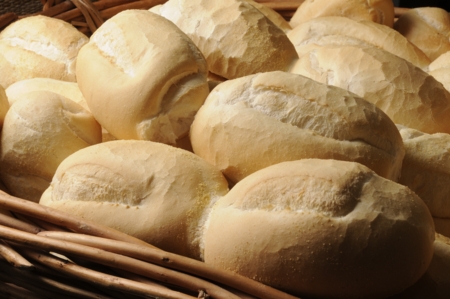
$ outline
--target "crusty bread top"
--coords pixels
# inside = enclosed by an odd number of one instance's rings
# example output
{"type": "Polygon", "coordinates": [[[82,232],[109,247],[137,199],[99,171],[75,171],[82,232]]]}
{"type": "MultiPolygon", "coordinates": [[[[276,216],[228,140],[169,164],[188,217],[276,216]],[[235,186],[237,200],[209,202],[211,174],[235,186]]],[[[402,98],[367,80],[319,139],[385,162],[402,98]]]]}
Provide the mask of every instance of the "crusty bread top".
{"type": "Polygon", "coordinates": [[[433,61],[443,53],[450,51],[450,17],[448,12],[444,9],[437,7],[418,7],[416,8],[410,9],[399,17],[395,23],[394,28],[420,49],[433,61]]]}
{"type": "Polygon", "coordinates": [[[247,1],[241,0],[231,0],[227,1],[217,0],[169,0],[158,9],[160,15],[172,21],[192,39],[206,57],[211,72],[228,79],[236,78],[255,73],[278,70],[286,71],[297,56],[294,48],[283,30],[278,27],[260,11],[247,1]]]}
{"type": "Polygon", "coordinates": [[[386,298],[399,292],[415,283],[427,269],[433,254],[434,230],[433,221],[427,207],[417,195],[406,187],[378,176],[363,165],[353,162],[313,159],[305,159],[273,165],[252,174],[236,184],[212,209],[205,233],[205,262],[217,267],[237,272],[300,297],[315,298],[386,298]]]}
{"type": "Polygon", "coordinates": [[[295,27],[299,24],[314,18],[325,16],[336,16],[347,17],[356,20],[365,20],[393,27],[395,14],[393,0],[374,0],[370,1],[364,0],[305,0],[298,8],[290,20],[291,27],[295,27]]]}
{"type": "Polygon", "coordinates": [[[290,72],[301,74],[317,81],[346,89],[375,104],[389,116],[394,122],[429,133],[443,132],[450,133],[450,94],[443,85],[427,73],[409,62],[391,53],[373,46],[353,44],[327,43],[322,40],[308,44],[300,48],[302,55],[293,67],[290,72]]]}
{"type": "Polygon", "coordinates": [[[127,10],[119,13],[102,24],[91,37],[90,42],[80,50],[77,63],[77,71],[78,83],[91,111],[105,129],[118,139],[143,139],[175,144],[177,139],[186,135],[195,113],[202,104],[209,91],[207,81],[207,67],[205,59],[202,54],[189,38],[169,20],[145,10],[127,10]]]}
{"type": "Polygon", "coordinates": [[[431,61],[418,47],[414,45],[398,32],[392,28],[370,21],[357,21],[349,18],[336,16],[323,17],[315,18],[300,24],[288,33],[289,38],[296,48],[321,39],[322,37],[332,35],[337,35],[341,37],[346,36],[359,39],[374,46],[394,54],[425,70],[426,70],[431,61]]]}
{"type": "Polygon", "coordinates": [[[68,81],[76,81],[75,66],[76,68],[76,60],[79,49],[89,41],[88,37],[83,34],[69,23],[58,19],[39,15],[22,18],[6,27],[0,34],[0,45],[2,50],[0,60],[1,65],[9,69],[5,69],[8,73],[9,78],[4,75],[0,77],[0,82],[4,88],[17,81],[35,77],[48,77],[68,81]]]}
{"type": "Polygon", "coordinates": [[[79,151],[70,156],[61,163],[54,176],[51,184],[40,200],[41,204],[54,207],[117,229],[144,240],[160,248],[195,258],[201,259],[203,226],[212,205],[222,196],[228,192],[228,183],[220,172],[204,160],[190,152],[160,143],[140,140],[115,140],[92,146],[79,151]]]}
{"type": "Polygon", "coordinates": [[[374,105],[343,89],[325,85],[305,77],[285,72],[277,71],[257,74],[226,81],[218,85],[212,90],[204,104],[197,114],[190,131],[191,141],[195,153],[199,155],[222,170],[229,179],[236,182],[256,170],[281,161],[315,157],[356,160],[368,166],[381,175],[394,180],[398,177],[404,152],[400,136],[396,127],[389,117],[374,105]]]}

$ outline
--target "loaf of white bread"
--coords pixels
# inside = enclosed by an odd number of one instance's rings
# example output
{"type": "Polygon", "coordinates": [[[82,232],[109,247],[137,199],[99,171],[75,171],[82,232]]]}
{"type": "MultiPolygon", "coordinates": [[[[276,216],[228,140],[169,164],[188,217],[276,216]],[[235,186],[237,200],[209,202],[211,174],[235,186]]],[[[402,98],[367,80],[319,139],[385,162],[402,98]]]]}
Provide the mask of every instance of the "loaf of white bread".
{"type": "Polygon", "coordinates": [[[395,15],[393,0],[374,0],[370,1],[364,0],[305,0],[296,10],[290,20],[291,27],[295,27],[301,23],[318,17],[329,16],[338,16],[345,17],[356,20],[364,20],[385,25],[393,28],[395,15]]]}
{"type": "Polygon", "coordinates": [[[279,162],[309,158],[317,158],[355,161],[364,164],[382,176],[396,181],[399,175],[404,154],[403,144],[397,128],[390,118],[373,104],[341,88],[326,85],[305,77],[287,72],[275,71],[246,76],[221,83],[212,90],[204,104],[199,110],[191,127],[190,136],[192,147],[195,153],[221,170],[230,181],[236,183],[255,171],[279,162]]]}
{"type": "Polygon", "coordinates": [[[410,42],[419,48],[433,61],[443,53],[450,51],[450,18],[449,13],[444,9],[437,7],[419,7],[411,9],[400,15],[393,28],[407,38],[410,42]]]}
{"type": "Polygon", "coordinates": [[[297,57],[294,47],[287,37],[284,30],[277,26],[262,12],[258,9],[249,0],[169,0],[157,9],[158,14],[171,21],[190,37],[204,55],[208,63],[209,71],[226,79],[231,79],[260,72],[265,72],[278,70],[287,71],[292,63],[297,57]]]}
{"type": "Polygon", "coordinates": [[[198,259],[202,259],[203,243],[203,227],[212,205],[228,192],[228,183],[219,170],[199,157],[190,152],[160,143],[140,140],[117,140],[94,145],[77,151],[62,162],[58,168],[50,185],[41,198],[40,203],[113,228],[139,238],[165,250],[198,259]]]}
{"type": "Polygon", "coordinates": [[[187,134],[195,114],[204,101],[209,91],[207,80],[207,65],[204,57],[191,40],[177,27],[171,22],[164,18],[146,10],[124,10],[103,23],[94,33],[87,44],[78,52],[76,72],[78,85],[93,115],[103,127],[117,139],[136,139],[151,140],[175,145],[177,140],[187,134]]]}
{"type": "Polygon", "coordinates": [[[445,133],[427,134],[407,127],[399,126],[399,130],[403,140],[405,149],[405,156],[402,165],[402,170],[399,182],[408,187],[417,194],[427,205],[435,221],[436,231],[450,238],[450,142],[450,135],[445,133]]]}
{"type": "Polygon", "coordinates": [[[302,75],[317,81],[346,89],[374,104],[382,110],[396,123],[428,133],[434,133],[439,132],[450,133],[450,94],[440,82],[426,72],[407,61],[389,52],[363,42],[359,43],[357,39],[344,37],[328,36],[304,45],[297,48],[301,56],[290,72],[302,75]]]}
{"type": "Polygon", "coordinates": [[[69,23],[58,19],[39,15],[19,19],[12,23],[0,32],[0,80],[0,85],[6,88],[14,82],[26,79],[38,77],[47,77],[67,81],[76,82],[76,77],[75,71],[76,63],[76,59],[79,49],[88,42],[88,37],[86,36],[69,23]]]}
{"type": "Polygon", "coordinates": [[[59,94],[48,91],[32,91],[17,98],[11,106],[5,116],[1,137],[0,158],[0,176],[10,193],[15,196],[33,201],[38,202],[44,190],[48,187],[59,164],[69,155],[81,149],[101,142],[101,127],[90,112],[71,100],[59,94]]]}
{"type": "Polygon", "coordinates": [[[330,160],[304,159],[280,163],[255,172],[236,184],[231,190],[214,205],[207,222],[204,239],[204,254],[205,262],[216,267],[233,271],[303,298],[385,298],[398,293],[413,285],[424,274],[431,262],[435,235],[432,217],[425,203],[409,188],[379,176],[363,165],[353,162],[330,160]]]}

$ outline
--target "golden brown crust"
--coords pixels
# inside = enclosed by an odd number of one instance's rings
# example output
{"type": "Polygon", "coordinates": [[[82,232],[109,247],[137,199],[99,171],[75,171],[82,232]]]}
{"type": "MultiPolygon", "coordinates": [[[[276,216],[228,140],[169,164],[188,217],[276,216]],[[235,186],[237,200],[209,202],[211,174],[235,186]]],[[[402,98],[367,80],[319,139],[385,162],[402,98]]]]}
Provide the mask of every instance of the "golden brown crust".
{"type": "Polygon", "coordinates": [[[41,204],[47,205],[113,228],[139,238],[162,249],[198,259],[201,259],[202,236],[202,227],[211,206],[217,199],[228,192],[228,184],[220,172],[204,160],[190,152],[163,144],[149,141],[127,140],[117,140],[103,143],[78,151],[63,161],[57,171],[50,186],[45,192],[40,201],[41,204]]]}
{"type": "Polygon", "coordinates": [[[94,144],[101,142],[101,128],[90,112],[74,102],[58,94],[47,91],[35,91],[24,94],[11,106],[6,115],[2,132],[1,146],[1,177],[11,194],[29,200],[38,201],[42,193],[48,186],[59,164],[68,156],[76,151],[94,144]]]}
{"type": "Polygon", "coordinates": [[[210,71],[225,78],[230,79],[260,72],[279,70],[286,71],[297,57],[294,47],[287,37],[284,31],[278,27],[261,12],[247,1],[241,0],[224,1],[220,0],[169,0],[158,9],[160,15],[172,21],[192,39],[206,57],[210,71]]]}
{"type": "Polygon", "coordinates": [[[189,38],[171,22],[151,12],[144,10],[126,10],[109,19],[91,36],[90,41],[80,51],[77,63],[77,71],[78,83],[91,111],[105,129],[118,139],[143,139],[175,144],[177,139],[186,135],[197,109],[201,106],[209,91],[207,81],[207,68],[205,59],[189,38]],[[102,78],[101,83],[96,78],[102,78]]]}
{"type": "Polygon", "coordinates": [[[305,0],[298,8],[290,20],[291,27],[295,27],[299,24],[314,18],[325,16],[338,16],[345,17],[356,20],[365,20],[385,25],[392,28],[394,23],[394,18],[395,14],[393,1],[389,0],[373,0],[371,1],[363,0],[305,0]]]}
{"type": "Polygon", "coordinates": [[[424,71],[405,60],[393,54],[373,46],[361,44],[340,44],[333,41],[329,43],[319,41],[302,47],[303,54],[292,68],[291,72],[300,74],[323,83],[332,85],[346,89],[373,103],[382,110],[396,123],[428,133],[434,133],[439,132],[450,133],[450,94],[441,83],[424,71]]]}
{"type": "Polygon", "coordinates": [[[11,24],[0,33],[0,63],[2,70],[0,77],[0,84],[5,88],[17,81],[37,77],[48,77],[60,80],[76,82],[75,68],[77,55],[80,48],[88,42],[88,37],[83,34],[70,24],[58,19],[39,15],[23,18],[11,24]]]}
{"type": "Polygon", "coordinates": [[[408,61],[422,69],[426,70],[431,61],[418,47],[414,45],[398,32],[392,28],[370,21],[357,21],[349,18],[336,16],[314,18],[302,23],[288,33],[288,37],[297,49],[309,43],[318,41],[323,37],[336,35],[341,38],[348,37],[355,38],[396,55],[408,61]]]}
{"type": "Polygon", "coordinates": [[[256,172],[236,184],[213,208],[205,234],[205,262],[218,267],[234,271],[299,296],[333,298],[384,298],[399,292],[415,283],[427,269],[433,254],[434,228],[430,213],[421,199],[406,187],[378,176],[359,163],[330,160],[307,159],[280,163],[256,172]]]}
{"type": "Polygon", "coordinates": [[[395,23],[394,28],[409,40],[409,41],[420,49],[433,61],[438,57],[444,53],[450,51],[450,17],[447,11],[438,7],[418,7],[409,10],[405,13],[401,15],[395,23]]]}
{"type": "Polygon", "coordinates": [[[231,181],[236,182],[255,171],[279,162],[313,157],[357,161],[368,166],[383,176],[396,180],[400,170],[404,153],[401,138],[396,127],[386,115],[372,104],[342,89],[322,84],[302,76],[283,72],[268,72],[225,81],[214,88],[197,114],[190,131],[191,141],[195,153],[199,155],[220,169],[231,181]]]}

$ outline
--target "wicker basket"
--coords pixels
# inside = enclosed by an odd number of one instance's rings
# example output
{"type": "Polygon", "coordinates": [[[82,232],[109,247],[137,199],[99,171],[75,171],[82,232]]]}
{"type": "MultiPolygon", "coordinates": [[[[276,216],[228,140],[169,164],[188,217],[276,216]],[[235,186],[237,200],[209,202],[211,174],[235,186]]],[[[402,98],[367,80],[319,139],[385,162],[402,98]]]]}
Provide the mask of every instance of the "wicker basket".
{"type": "MultiPolygon", "coordinates": [[[[0,298],[130,298],[174,298],[178,299],[209,298],[258,298],[291,299],[295,297],[247,278],[226,271],[215,269],[199,261],[163,251],[128,235],[19,198],[14,197],[0,191],[0,209],[4,210],[0,215],[0,298]]],[[[96,1],[84,0],[41,0],[12,0],[3,5],[0,15],[0,30],[16,20],[31,15],[39,14],[61,19],[70,22],[82,32],[89,36],[107,19],[126,9],[148,9],[166,0],[100,0],[96,1]]],[[[303,0],[279,1],[264,1],[258,1],[280,13],[288,21],[303,0]]],[[[405,11],[396,8],[397,17],[405,11]]]]}

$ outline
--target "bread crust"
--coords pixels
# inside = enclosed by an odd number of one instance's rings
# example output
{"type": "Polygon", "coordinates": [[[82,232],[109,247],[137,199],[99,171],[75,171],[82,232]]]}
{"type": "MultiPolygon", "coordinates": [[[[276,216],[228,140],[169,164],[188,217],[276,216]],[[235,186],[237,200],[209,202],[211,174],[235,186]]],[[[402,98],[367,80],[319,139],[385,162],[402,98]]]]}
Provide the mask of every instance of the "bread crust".
{"type": "Polygon", "coordinates": [[[395,14],[393,1],[389,0],[373,0],[371,1],[363,0],[305,0],[298,8],[295,12],[290,21],[291,26],[295,28],[299,24],[314,18],[325,16],[338,16],[345,17],[356,20],[365,20],[385,25],[392,28],[394,24],[394,20],[395,14]]]}
{"type": "Polygon", "coordinates": [[[136,139],[151,140],[176,145],[176,140],[186,135],[195,114],[204,101],[209,91],[207,81],[207,66],[204,57],[188,37],[171,22],[166,19],[146,10],[125,10],[109,19],[91,36],[90,41],[80,50],[77,65],[78,83],[90,109],[101,125],[117,139],[136,139]]]}
{"type": "Polygon", "coordinates": [[[51,184],[41,197],[40,204],[69,212],[74,215],[111,227],[141,239],[155,246],[168,251],[202,260],[203,232],[203,225],[213,203],[228,192],[228,183],[219,171],[201,158],[187,151],[156,142],[137,140],[116,140],[95,145],[75,153],[63,161],[56,171],[51,184]]]}
{"type": "Polygon", "coordinates": [[[174,23],[189,36],[205,56],[211,72],[228,79],[236,78],[255,73],[278,70],[287,71],[297,56],[294,48],[283,30],[278,27],[248,1],[242,0],[232,0],[228,1],[216,0],[169,0],[158,9],[160,15],[168,19],[174,23]]]}
{"type": "Polygon", "coordinates": [[[231,181],[236,182],[257,170],[279,162],[307,158],[318,158],[357,161],[368,166],[381,175],[394,180],[398,178],[404,153],[401,138],[396,127],[386,115],[372,104],[343,89],[325,85],[302,76],[283,72],[268,72],[225,81],[214,88],[197,114],[190,131],[191,142],[194,152],[220,169],[231,181]]]}
{"type": "Polygon", "coordinates": [[[228,194],[218,201],[211,212],[205,233],[205,262],[214,266],[236,272],[301,297],[316,298],[386,298],[401,291],[415,283],[427,269],[433,254],[434,228],[430,213],[421,199],[408,188],[378,176],[367,168],[358,163],[332,160],[305,159],[280,163],[254,173],[235,185],[228,194]]]}
{"type": "Polygon", "coordinates": [[[55,18],[39,15],[22,18],[11,24],[0,33],[0,64],[2,71],[0,74],[0,84],[5,88],[15,82],[26,79],[38,77],[45,77],[72,82],[76,82],[76,75],[75,71],[78,52],[82,46],[88,42],[88,37],[83,34],[69,23],[55,18]]]}

